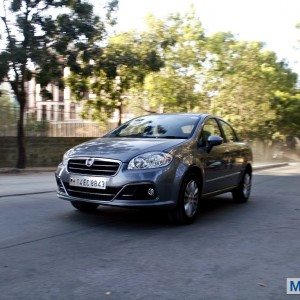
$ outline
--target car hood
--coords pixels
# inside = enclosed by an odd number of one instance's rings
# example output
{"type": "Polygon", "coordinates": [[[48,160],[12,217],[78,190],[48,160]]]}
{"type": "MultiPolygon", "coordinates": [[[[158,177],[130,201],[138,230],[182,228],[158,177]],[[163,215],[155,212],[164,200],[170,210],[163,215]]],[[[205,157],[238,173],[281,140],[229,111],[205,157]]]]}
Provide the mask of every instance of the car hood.
{"type": "Polygon", "coordinates": [[[158,151],[162,151],[183,143],[187,140],[179,139],[166,139],[136,138],[99,138],[84,143],[74,147],[72,153],[69,157],[80,156],[88,156],[106,158],[115,159],[119,160],[123,162],[128,162],[134,157],[140,154],[147,152],[158,151]]]}

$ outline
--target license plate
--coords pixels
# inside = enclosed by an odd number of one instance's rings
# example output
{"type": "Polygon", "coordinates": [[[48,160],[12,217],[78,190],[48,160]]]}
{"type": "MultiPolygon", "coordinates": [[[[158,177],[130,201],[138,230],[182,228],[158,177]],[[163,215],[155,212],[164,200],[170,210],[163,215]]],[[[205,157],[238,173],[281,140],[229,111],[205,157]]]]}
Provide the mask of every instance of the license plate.
{"type": "Polygon", "coordinates": [[[106,178],[100,177],[81,176],[71,176],[70,178],[69,185],[72,186],[82,187],[98,189],[106,189],[106,178]]]}

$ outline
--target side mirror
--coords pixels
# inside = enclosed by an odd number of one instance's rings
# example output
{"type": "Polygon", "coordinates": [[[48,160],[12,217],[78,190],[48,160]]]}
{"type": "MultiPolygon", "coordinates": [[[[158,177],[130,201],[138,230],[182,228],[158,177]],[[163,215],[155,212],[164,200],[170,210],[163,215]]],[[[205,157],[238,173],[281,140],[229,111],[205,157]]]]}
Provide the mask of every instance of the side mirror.
{"type": "Polygon", "coordinates": [[[223,143],[223,138],[219,136],[209,136],[207,141],[208,145],[207,149],[209,153],[209,151],[215,146],[220,145],[223,143]]]}

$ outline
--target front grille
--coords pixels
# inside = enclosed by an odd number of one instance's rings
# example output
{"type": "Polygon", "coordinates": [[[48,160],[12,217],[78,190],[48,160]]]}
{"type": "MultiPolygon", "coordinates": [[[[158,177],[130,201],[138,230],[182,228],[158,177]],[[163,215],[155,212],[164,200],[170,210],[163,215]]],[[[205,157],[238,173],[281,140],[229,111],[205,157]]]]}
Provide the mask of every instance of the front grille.
{"type": "Polygon", "coordinates": [[[64,185],[69,196],[85,199],[98,200],[105,201],[111,201],[120,190],[120,187],[108,187],[104,190],[95,189],[71,186],[68,183],[64,182],[64,185]]]}
{"type": "Polygon", "coordinates": [[[73,159],[69,159],[68,164],[68,171],[73,173],[82,174],[97,175],[110,176],[114,176],[117,172],[120,166],[120,163],[116,161],[107,160],[103,159],[99,159],[95,158],[93,163],[90,167],[86,166],[86,159],[80,158],[78,158],[73,159]]]}

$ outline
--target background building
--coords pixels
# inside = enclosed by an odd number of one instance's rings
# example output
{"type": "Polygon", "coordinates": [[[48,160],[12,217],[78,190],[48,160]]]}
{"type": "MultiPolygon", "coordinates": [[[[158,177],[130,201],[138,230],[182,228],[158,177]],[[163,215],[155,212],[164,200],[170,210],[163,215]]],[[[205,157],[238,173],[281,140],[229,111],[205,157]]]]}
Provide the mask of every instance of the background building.
{"type": "MultiPolygon", "coordinates": [[[[24,123],[26,136],[73,137],[99,137],[117,126],[119,118],[119,113],[117,109],[105,125],[100,126],[98,122],[81,118],[81,114],[86,100],[90,99],[94,96],[90,94],[85,95],[85,100],[77,102],[72,99],[71,89],[67,86],[61,89],[57,85],[49,84],[46,89],[49,93],[48,97],[42,95],[41,90],[41,86],[36,81],[34,76],[26,85],[26,90],[28,98],[25,110],[24,123]]],[[[6,91],[10,99],[9,103],[0,102],[0,136],[17,136],[17,122],[19,114],[19,107],[16,101],[13,101],[14,97],[12,92],[9,86],[3,86],[2,89],[6,91]]],[[[134,113],[125,111],[122,117],[123,122],[128,120],[134,117],[134,113]]],[[[65,68],[64,73],[64,77],[68,77],[70,73],[69,69],[65,68]]]]}
{"type": "MultiPolygon", "coordinates": [[[[57,122],[76,121],[82,121],[80,114],[82,110],[84,103],[72,101],[70,88],[67,85],[65,88],[61,89],[57,86],[53,84],[48,84],[47,89],[51,95],[50,99],[46,97],[41,94],[41,89],[40,84],[37,84],[34,76],[27,84],[28,103],[27,104],[26,111],[27,119],[31,118],[32,120],[41,121],[57,122]]],[[[66,68],[64,72],[64,75],[66,78],[69,74],[69,70],[66,68]]]]}

